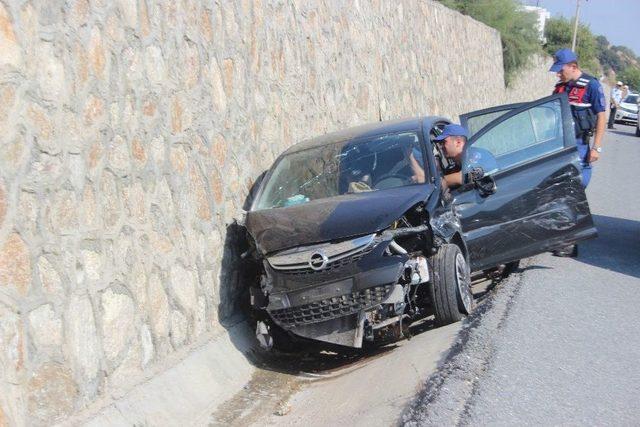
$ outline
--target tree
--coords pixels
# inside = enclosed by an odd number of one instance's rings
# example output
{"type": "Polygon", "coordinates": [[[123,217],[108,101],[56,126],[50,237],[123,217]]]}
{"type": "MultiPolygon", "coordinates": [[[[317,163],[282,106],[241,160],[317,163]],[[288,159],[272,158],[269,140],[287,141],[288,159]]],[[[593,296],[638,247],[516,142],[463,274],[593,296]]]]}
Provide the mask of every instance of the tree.
{"type": "MultiPolygon", "coordinates": [[[[580,68],[598,77],[602,72],[602,68],[598,60],[598,48],[599,44],[597,39],[591,32],[588,26],[579,23],[576,44],[576,53],[578,57],[580,68]]],[[[561,17],[547,20],[545,28],[545,35],[547,39],[546,51],[552,55],[559,49],[571,47],[573,31],[573,22],[561,17]]]]}
{"type": "Polygon", "coordinates": [[[598,53],[598,59],[602,66],[604,71],[612,70],[617,73],[618,73],[623,69],[623,65],[620,58],[613,50],[609,49],[605,49],[598,53]]]}
{"type": "Polygon", "coordinates": [[[519,3],[514,0],[440,0],[444,5],[460,12],[496,29],[500,32],[503,51],[503,64],[505,72],[505,77],[508,83],[517,70],[527,65],[529,58],[532,54],[540,51],[537,26],[537,16],[533,13],[524,11],[519,3]]]}
{"type": "Polygon", "coordinates": [[[621,80],[628,85],[630,89],[636,91],[640,91],[640,69],[633,67],[628,67],[619,74],[619,80],[621,80]]]}
{"type": "Polygon", "coordinates": [[[606,37],[602,35],[598,35],[597,37],[596,35],[596,40],[597,46],[599,50],[604,50],[609,49],[610,45],[609,41],[606,37]]]}

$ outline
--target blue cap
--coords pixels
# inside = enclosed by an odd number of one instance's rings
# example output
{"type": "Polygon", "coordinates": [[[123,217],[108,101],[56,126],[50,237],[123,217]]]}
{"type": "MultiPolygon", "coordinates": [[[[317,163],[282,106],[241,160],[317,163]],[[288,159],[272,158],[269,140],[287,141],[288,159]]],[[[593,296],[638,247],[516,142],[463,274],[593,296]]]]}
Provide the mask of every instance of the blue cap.
{"type": "Polygon", "coordinates": [[[571,50],[567,48],[564,48],[557,51],[554,56],[554,64],[550,67],[549,71],[558,73],[564,65],[573,62],[577,62],[577,55],[571,50]]]}
{"type": "Polygon", "coordinates": [[[468,132],[463,126],[455,124],[448,124],[443,128],[443,133],[435,138],[435,141],[440,141],[444,140],[447,136],[461,136],[468,137],[468,132]]]}

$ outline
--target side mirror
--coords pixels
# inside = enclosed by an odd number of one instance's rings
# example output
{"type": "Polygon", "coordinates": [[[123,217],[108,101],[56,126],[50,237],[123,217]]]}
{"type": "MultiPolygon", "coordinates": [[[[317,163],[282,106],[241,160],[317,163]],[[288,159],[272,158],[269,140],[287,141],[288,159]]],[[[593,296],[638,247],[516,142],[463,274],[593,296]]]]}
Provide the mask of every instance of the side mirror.
{"type": "Polygon", "coordinates": [[[491,175],[485,174],[485,171],[480,167],[473,167],[466,173],[465,178],[465,183],[477,189],[481,197],[487,197],[495,193],[497,189],[496,185],[495,180],[491,175]]]}
{"type": "Polygon", "coordinates": [[[493,194],[497,191],[497,186],[495,180],[492,176],[485,176],[480,179],[475,181],[475,186],[479,193],[483,197],[487,197],[493,194]]]}

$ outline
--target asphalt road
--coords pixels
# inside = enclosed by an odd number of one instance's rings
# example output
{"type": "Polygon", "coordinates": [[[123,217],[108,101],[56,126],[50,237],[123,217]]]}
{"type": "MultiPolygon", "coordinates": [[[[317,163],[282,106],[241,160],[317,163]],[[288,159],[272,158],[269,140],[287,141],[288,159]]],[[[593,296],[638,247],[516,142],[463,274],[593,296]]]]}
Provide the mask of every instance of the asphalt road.
{"type": "Polygon", "coordinates": [[[255,364],[260,368],[243,391],[221,406],[202,424],[231,426],[296,425],[312,426],[341,425],[359,426],[416,425],[558,425],[637,425],[640,421],[640,321],[636,312],[640,304],[640,139],[634,136],[633,127],[618,125],[616,130],[607,132],[602,159],[597,164],[588,195],[593,215],[600,234],[597,239],[581,244],[578,259],[557,258],[547,254],[525,260],[520,271],[487,291],[485,282],[473,287],[480,303],[477,311],[466,321],[436,329],[428,321],[414,328],[415,337],[370,353],[348,353],[316,352],[256,357],[255,364]]]}
{"type": "Polygon", "coordinates": [[[403,418],[404,424],[413,425],[638,425],[640,421],[640,319],[637,312],[640,301],[640,138],[634,136],[634,127],[617,125],[615,130],[608,131],[604,142],[605,152],[598,162],[587,194],[599,234],[599,238],[580,244],[577,259],[559,258],[546,254],[528,260],[522,272],[500,285],[490,302],[458,337],[458,345],[447,356],[403,418]]]}

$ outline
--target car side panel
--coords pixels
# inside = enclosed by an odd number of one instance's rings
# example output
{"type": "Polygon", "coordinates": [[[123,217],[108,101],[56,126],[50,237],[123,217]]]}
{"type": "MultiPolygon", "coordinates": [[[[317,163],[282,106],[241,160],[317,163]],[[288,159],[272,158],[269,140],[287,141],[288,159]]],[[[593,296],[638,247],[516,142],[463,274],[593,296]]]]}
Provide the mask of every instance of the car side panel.
{"type": "Polygon", "coordinates": [[[593,237],[597,234],[592,221],[586,197],[581,184],[581,177],[574,149],[566,149],[558,153],[496,176],[497,193],[483,199],[475,189],[457,194],[455,203],[462,220],[462,227],[468,246],[472,271],[477,271],[544,252],[580,240],[593,237]]]}
{"type": "Polygon", "coordinates": [[[598,231],[594,227],[585,193],[581,183],[581,168],[573,135],[573,124],[566,96],[554,95],[520,106],[486,125],[470,140],[471,144],[491,129],[537,106],[560,102],[564,143],[563,148],[544,154],[533,153],[530,159],[514,167],[503,169],[494,174],[497,190],[494,194],[484,198],[474,189],[467,188],[455,192],[455,204],[458,210],[469,249],[472,270],[478,271],[554,249],[581,240],[596,236],[598,231]]]}

